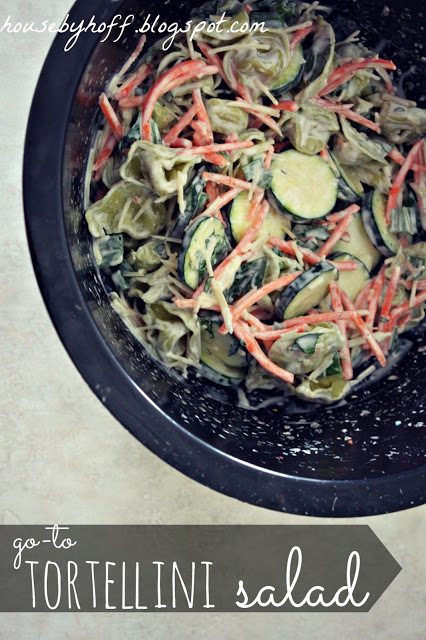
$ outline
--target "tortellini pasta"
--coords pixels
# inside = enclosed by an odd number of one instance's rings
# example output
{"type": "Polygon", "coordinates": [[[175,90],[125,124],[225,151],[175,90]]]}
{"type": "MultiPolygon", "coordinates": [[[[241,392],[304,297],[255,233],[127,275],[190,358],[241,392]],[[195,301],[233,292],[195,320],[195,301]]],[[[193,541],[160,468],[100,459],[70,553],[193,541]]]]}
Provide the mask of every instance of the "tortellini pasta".
{"type": "Polygon", "coordinates": [[[147,141],[137,141],[132,146],[127,160],[120,170],[121,176],[124,180],[136,183],[146,183],[147,179],[158,196],[170,196],[176,194],[178,190],[178,171],[181,175],[183,184],[187,183],[191,171],[196,161],[196,157],[184,158],[178,155],[177,150],[147,141]]]}
{"type": "Polygon", "coordinates": [[[237,106],[230,106],[229,101],[221,99],[213,99],[206,101],[206,108],[213,131],[227,135],[234,132],[239,134],[247,130],[248,124],[248,114],[237,106]]]}
{"type": "Polygon", "coordinates": [[[408,143],[414,141],[417,137],[426,133],[426,110],[415,107],[409,107],[394,101],[384,101],[379,116],[379,120],[382,131],[385,137],[396,144],[408,143]]]}
{"type": "Polygon", "coordinates": [[[178,309],[170,302],[160,302],[155,304],[147,305],[143,318],[147,326],[152,328],[147,338],[156,349],[162,361],[169,365],[176,358],[186,357],[194,363],[198,362],[201,351],[200,325],[196,318],[191,311],[178,309]],[[190,332],[190,336],[188,340],[188,332],[190,332]]]}
{"type": "Polygon", "coordinates": [[[268,29],[267,33],[258,33],[250,34],[240,41],[238,47],[226,53],[223,60],[224,70],[231,82],[236,79],[246,87],[250,89],[255,97],[264,92],[264,88],[271,89],[278,82],[290,60],[289,42],[286,34],[281,30],[268,29]]]}
{"type": "Polygon", "coordinates": [[[325,371],[332,362],[334,354],[345,345],[345,341],[337,327],[334,323],[320,323],[304,332],[303,337],[296,330],[282,335],[272,346],[269,352],[270,359],[281,367],[297,375],[302,375],[310,373],[320,368],[325,371]]]}
{"type": "Polygon", "coordinates": [[[163,203],[154,203],[151,192],[147,190],[145,184],[139,184],[135,182],[127,182],[121,181],[110,189],[103,199],[90,206],[86,213],[86,218],[90,232],[96,239],[106,234],[115,234],[124,232],[136,239],[145,239],[159,232],[164,227],[166,220],[166,210],[163,203]]]}
{"type": "Polygon", "coordinates": [[[321,108],[309,103],[304,103],[298,111],[292,115],[285,125],[285,130],[287,135],[294,146],[299,151],[311,155],[319,153],[327,144],[331,135],[339,131],[339,126],[337,118],[334,113],[321,108]]]}

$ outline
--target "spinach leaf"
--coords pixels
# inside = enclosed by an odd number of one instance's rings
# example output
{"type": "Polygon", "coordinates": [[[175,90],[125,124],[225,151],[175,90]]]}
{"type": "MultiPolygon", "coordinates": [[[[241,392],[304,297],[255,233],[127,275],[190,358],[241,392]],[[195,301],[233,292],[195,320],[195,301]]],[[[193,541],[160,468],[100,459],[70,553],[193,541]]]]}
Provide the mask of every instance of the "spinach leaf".
{"type": "Polygon", "coordinates": [[[97,243],[97,248],[98,248],[102,259],[99,266],[103,268],[106,268],[119,265],[123,260],[123,234],[113,234],[111,235],[105,236],[99,239],[97,243]]]}
{"type": "Polygon", "coordinates": [[[260,159],[256,159],[243,167],[244,173],[248,181],[255,180],[258,186],[263,189],[268,189],[271,187],[272,177],[272,171],[263,169],[263,164],[260,159]]]}
{"type": "Polygon", "coordinates": [[[253,289],[259,289],[263,284],[267,262],[266,258],[262,257],[242,264],[236,273],[233,284],[224,293],[227,302],[230,303],[244,295],[253,289]]]}

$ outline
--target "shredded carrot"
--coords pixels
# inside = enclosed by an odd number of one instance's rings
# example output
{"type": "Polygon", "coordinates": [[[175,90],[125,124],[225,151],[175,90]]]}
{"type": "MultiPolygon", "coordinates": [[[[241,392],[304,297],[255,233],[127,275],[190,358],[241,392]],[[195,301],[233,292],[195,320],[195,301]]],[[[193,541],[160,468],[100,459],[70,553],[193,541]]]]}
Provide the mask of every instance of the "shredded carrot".
{"type": "Polygon", "coordinates": [[[134,51],[129,57],[121,69],[118,75],[123,77],[139,56],[143,49],[146,41],[146,36],[144,33],[140,39],[134,51]]]}
{"type": "Polygon", "coordinates": [[[370,326],[374,326],[374,323],[380,298],[381,297],[385,281],[385,270],[384,265],[372,282],[372,285],[370,291],[369,303],[368,308],[369,314],[366,321],[370,326]]]}
{"type": "MultiPolygon", "coordinates": [[[[368,327],[362,318],[357,314],[353,317],[353,321],[359,331],[365,339],[370,347],[372,352],[376,357],[381,366],[385,367],[386,363],[386,358],[382,350],[377,342],[372,335],[368,327]]],[[[341,291],[341,296],[344,306],[349,310],[354,310],[354,306],[348,295],[343,291],[341,291]]]]}
{"type": "Polygon", "coordinates": [[[197,116],[199,121],[204,125],[205,133],[201,145],[207,145],[212,143],[214,139],[210,121],[202,98],[200,88],[195,88],[192,93],[194,104],[198,106],[198,111],[197,116]]]}
{"type": "Polygon", "coordinates": [[[110,131],[105,141],[93,166],[93,171],[98,171],[103,168],[108,159],[111,155],[117,143],[117,139],[114,133],[110,131]]]}
{"type": "MultiPolygon", "coordinates": [[[[275,236],[273,236],[268,239],[268,244],[273,247],[274,246],[287,253],[294,256],[296,255],[296,251],[292,243],[275,236]]],[[[297,249],[308,263],[313,265],[323,261],[326,258],[323,258],[308,249],[298,246],[297,249]]],[[[340,271],[350,271],[358,269],[359,264],[353,261],[338,261],[326,260],[340,271]]]]}
{"type": "Polygon", "coordinates": [[[181,148],[185,149],[192,148],[192,144],[191,140],[184,138],[176,138],[170,143],[170,147],[175,148],[181,148]]]}
{"type": "MultiPolygon", "coordinates": [[[[282,132],[279,126],[276,122],[272,117],[255,109],[244,106],[242,109],[248,113],[255,116],[258,119],[264,124],[281,136],[282,132]]],[[[240,100],[237,98],[237,102],[240,100]]]]}
{"type": "Polygon", "coordinates": [[[272,161],[275,150],[273,144],[268,151],[265,158],[264,163],[264,168],[265,170],[269,170],[271,166],[272,161]]]}
{"type": "Polygon", "coordinates": [[[352,215],[357,212],[353,210],[351,206],[346,209],[336,212],[327,215],[326,218],[327,222],[332,222],[330,223],[339,222],[345,217],[348,216],[352,216],[352,215]]]}
{"type": "Polygon", "coordinates": [[[227,85],[232,91],[237,92],[246,100],[251,101],[250,95],[247,89],[239,82],[234,70],[232,68],[232,78],[230,79],[225,73],[222,60],[217,53],[211,51],[212,47],[204,42],[196,41],[198,46],[206,58],[213,64],[217,66],[219,74],[227,85]]]}
{"type": "MultiPolygon", "coordinates": [[[[406,162],[406,158],[395,146],[388,155],[393,161],[402,166],[406,162]]],[[[420,165],[416,163],[413,163],[411,169],[415,172],[422,173],[426,173],[426,166],[420,165]]]]}
{"type": "Polygon", "coordinates": [[[222,59],[220,58],[219,54],[209,51],[213,48],[206,43],[200,41],[196,41],[196,43],[203,54],[211,64],[217,66],[219,74],[227,85],[233,90],[236,88],[231,85],[224,71],[222,59]]]}
{"type": "Polygon", "coordinates": [[[306,37],[315,30],[315,26],[313,25],[301,29],[294,33],[290,42],[290,53],[293,54],[298,44],[306,37]]]}
{"type": "Polygon", "coordinates": [[[393,70],[396,69],[395,65],[390,61],[377,58],[366,58],[359,61],[347,63],[336,69],[330,74],[326,86],[318,93],[318,97],[321,97],[330,93],[335,89],[349,80],[356,72],[369,67],[382,67],[393,70]]]}
{"type": "Polygon", "coordinates": [[[243,253],[245,248],[255,239],[264,221],[269,208],[269,205],[265,200],[260,207],[254,224],[247,230],[241,240],[233,250],[215,270],[215,277],[219,276],[233,258],[243,253]]]}
{"type": "Polygon", "coordinates": [[[385,327],[389,319],[389,315],[392,304],[393,298],[395,294],[400,278],[401,274],[401,266],[396,266],[392,274],[384,299],[382,307],[380,313],[380,320],[378,326],[378,331],[386,331],[385,327]]]}
{"type": "MultiPolygon", "coordinates": [[[[286,286],[298,277],[302,272],[294,272],[294,273],[283,276],[275,280],[270,282],[256,290],[251,291],[251,292],[237,303],[232,313],[232,323],[235,324],[239,319],[245,310],[247,310],[259,300],[266,295],[270,293],[286,286]]],[[[220,330],[220,333],[226,333],[226,329],[223,324],[220,330]]]]}
{"type": "Polygon", "coordinates": [[[407,174],[412,167],[412,165],[420,148],[423,144],[423,140],[420,140],[413,145],[404,162],[394,179],[389,194],[386,210],[386,224],[390,226],[391,218],[392,209],[396,208],[398,201],[398,196],[407,174]]]}
{"type": "Polygon", "coordinates": [[[215,214],[218,210],[222,209],[226,204],[234,199],[242,190],[238,188],[234,188],[229,190],[225,193],[218,196],[206,209],[203,213],[203,215],[211,215],[215,214]]]}
{"type": "Polygon", "coordinates": [[[284,101],[280,101],[276,104],[271,107],[278,110],[290,111],[291,112],[296,112],[300,109],[299,104],[295,102],[290,100],[282,100],[284,101]]]}
{"type": "Polygon", "coordinates": [[[414,308],[426,301],[426,291],[415,296],[413,303],[409,301],[397,306],[391,311],[390,316],[390,322],[391,322],[399,317],[404,314],[411,311],[414,308]]]}
{"type": "Polygon", "coordinates": [[[253,221],[256,217],[260,203],[261,203],[264,197],[264,192],[263,190],[257,191],[255,189],[254,193],[254,197],[252,199],[250,207],[247,218],[251,225],[253,221]]]}
{"type": "MultiPolygon", "coordinates": [[[[231,187],[238,188],[242,190],[253,190],[253,183],[247,182],[247,181],[220,174],[215,173],[203,172],[202,176],[204,180],[214,182],[212,183],[222,184],[231,187]]],[[[260,187],[255,187],[255,191],[261,191],[260,187]]]]}
{"type": "Polygon", "coordinates": [[[300,324],[283,329],[275,330],[260,330],[253,335],[257,340],[261,340],[263,342],[270,342],[271,344],[281,337],[287,333],[295,331],[306,331],[310,326],[306,323],[300,323],[300,324]]]}
{"type": "Polygon", "coordinates": [[[346,214],[337,225],[328,239],[324,243],[320,249],[318,254],[320,257],[324,257],[328,255],[332,249],[346,231],[352,221],[352,215],[357,212],[361,208],[357,205],[353,205],[346,210],[346,214]]]}
{"type": "Polygon", "coordinates": [[[152,64],[142,64],[140,68],[129,78],[128,78],[114,94],[113,96],[116,100],[120,101],[125,98],[128,98],[133,91],[148,77],[152,70],[152,64]]]}
{"type": "MultiPolygon", "coordinates": [[[[417,200],[421,223],[422,223],[422,228],[425,224],[426,216],[426,207],[425,198],[421,194],[421,190],[426,188],[426,179],[424,175],[419,171],[415,169],[413,164],[414,176],[414,186],[418,189],[417,196],[417,200]]],[[[423,165],[426,161],[425,152],[425,147],[424,145],[419,148],[417,157],[419,162],[423,165]]]]}
{"type": "Polygon", "coordinates": [[[102,93],[99,100],[99,104],[102,111],[109,125],[117,140],[120,140],[123,136],[123,128],[105,93],[102,93]]]}
{"type": "Polygon", "coordinates": [[[383,67],[378,67],[376,71],[383,80],[385,84],[385,88],[387,92],[391,95],[395,95],[395,88],[389,74],[388,73],[383,67]]]}
{"type": "Polygon", "coordinates": [[[291,384],[294,382],[294,375],[274,364],[264,353],[254,338],[247,325],[240,320],[234,327],[234,332],[238,339],[244,342],[247,350],[257,361],[263,368],[273,375],[291,384]]]}
{"type": "MultiPolygon", "coordinates": [[[[266,329],[268,325],[265,325],[257,316],[255,312],[259,310],[256,310],[249,313],[247,311],[244,315],[244,320],[251,326],[255,327],[257,330],[261,331],[266,329]]],[[[232,307],[230,307],[231,309],[232,311],[232,307]]]]}
{"type": "MultiPolygon", "coordinates": [[[[217,144],[213,144],[201,147],[193,147],[191,150],[190,155],[201,155],[213,153],[217,153],[223,151],[228,151],[236,149],[248,148],[253,146],[255,144],[251,141],[240,141],[242,142],[229,143],[217,144]]],[[[187,155],[184,151],[180,153],[187,155]]]]}
{"type": "Polygon", "coordinates": [[[339,103],[335,103],[325,100],[321,98],[318,98],[311,101],[318,106],[328,110],[342,115],[348,119],[356,122],[380,134],[381,130],[379,126],[375,123],[366,118],[360,114],[352,110],[345,105],[339,103]]]}
{"type": "MultiPolygon", "coordinates": [[[[256,219],[254,223],[245,233],[241,240],[233,250],[214,270],[214,276],[216,280],[228,265],[235,257],[243,254],[245,249],[256,237],[264,221],[270,205],[265,201],[260,208],[256,219]]],[[[197,299],[204,289],[205,281],[197,288],[192,297],[197,299]]],[[[231,190],[223,195],[229,195],[231,190]]]]}
{"type": "Polygon", "coordinates": [[[215,201],[215,199],[219,197],[220,195],[218,188],[213,182],[209,181],[207,181],[205,187],[205,191],[208,197],[207,202],[209,205],[215,201]]]}
{"type": "Polygon", "coordinates": [[[355,301],[354,305],[357,310],[362,309],[366,309],[368,304],[368,300],[369,294],[371,287],[371,280],[369,280],[364,286],[359,293],[355,301]]]}
{"type": "MultiPolygon", "coordinates": [[[[343,376],[346,381],[353,379],[353,370],[351,360],[351,356],[347,336],[347,330],[346,321],[341,319],[336,319],[336,323],[343,338],[344,338],[345,344],[339,352],[340,356],[343,376]]],[[[336,282],[331,282],[329,286],[332,307],[335,312],[343,312],[343,307],[340,290],[336,282]]]]}
{"type": "Polygon", "coordinates": [[[217,73],[217,66],[207,66],[202,60],[187,60],[174,66],[168,71],[162,75],[160,79],[152,85],[146,96],[146,99],[143,107],[142,124],[142,139],[152,141],[150,122],[156,102],[162,95],[193,78],[205,75],[217,73]]]}
{"type": "Polygon", "coordinates": [[[421,291],[425,291],[426,289],[426,280],[423,280],[409,281],[401,279],[400,284],[406,288],[404,289],[411,290],[415,282],[417,290],[421,291]]]}
{"type": "Polygon", "coordinates": [[[321,313],[313,313],[287,320],[281,323],[282,328],[278,329],[272,329],[260,332],[254,334],[257,339],[264,340],[278,340],[283,333],[287,333],[289,328],[293,329],[301,325],[306,324],[310,325],[325,322],[336,322],[336,320],[352,320],[359,313],[355,311],[348,311],[336,312],[321,313]]]}
{"type": "Polygon", "coordinates": [[[189,124],[198,112],[200,107],[194,103],[189,109],[172,128],[163,138],[164,144],[169,145],[172,143],[189,124]]]}
{"type": "Polygon", "coordinates": [[[142,96],[135,96],[127,98],[125,98],[119,101],[119,107],[123,109],[130,108],[140,107],[143,106],[145,99],[145,95],[140,95],[142,96]]]}

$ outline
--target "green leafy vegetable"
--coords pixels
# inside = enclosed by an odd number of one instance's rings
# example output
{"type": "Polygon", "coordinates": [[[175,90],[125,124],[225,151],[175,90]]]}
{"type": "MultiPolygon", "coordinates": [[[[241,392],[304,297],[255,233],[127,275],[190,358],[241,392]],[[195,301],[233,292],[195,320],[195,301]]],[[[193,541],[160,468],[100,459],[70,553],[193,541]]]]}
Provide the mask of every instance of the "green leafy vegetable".
{"type": "Polygon", "coordinates": [[[233,284],[231,286],[225,293],[225,297],[228,303],[231,303],[235,300],[241,297],[253,289],[259,289],[263,284],[267,263],[266,258],[260,258],[255,260],[249,261],[242,264],[236,273],[233,284]]]}

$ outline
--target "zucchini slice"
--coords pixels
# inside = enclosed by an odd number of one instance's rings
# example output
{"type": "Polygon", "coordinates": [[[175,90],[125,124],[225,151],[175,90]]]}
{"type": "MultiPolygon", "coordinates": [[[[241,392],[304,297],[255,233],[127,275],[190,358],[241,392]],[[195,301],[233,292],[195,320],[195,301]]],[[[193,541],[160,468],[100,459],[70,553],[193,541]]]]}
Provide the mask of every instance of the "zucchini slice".
{"type": "Polygon", "coordinates": [[[229,242],[226,236],[224,225],[218,218],[208,217],[202,217],[192,223],[186,232],[181,245],[178,258],[178,274],[181,280],[186,283],[189,287],[195,290],[204,279],[207,271],[206,260],[206,255],[210,256],[211,263],[213,267],[223,260],[230,250],[229,242]]]}
{"type": "Polygon", "coordinates": [[[363,200],[362,213],[362,218],[365,229],[371,241],[379,252],[384,256],[389,257],[396,254],[399,248],[399,244],[398,239],[395,233],[391,232],[385,221],[386,203],[386,197],[377,190],[375,190],[367,194],[363,200]]]}
{"type": "Polygon", "coordinates": [[[201,331],[201,355],[200,359],[204,362],[204,357],[206,353],[214,356],[214,357],[230,367],[243,369],[247,367],[247,360],[246,353],[235,336],[230,334],[223,335],[218,332],[223,323],[222,317],[218,314],[210,314],[207,316],[200,317],[201,331]]]}
{"type": "Polygon", "coordinates": [[[304,315],[311,309],[317,306],[322,299],[327,296],[328,292],[329,283],[339,278],[339,272],[333,265],[325,261],[316,264],[298,277],[290,283],[277,299],[275,303],[275,311],[279,320],[285,320],[304,315]]]}
{"type": "Polygon", "coordinates": [[[222,335],[218,332],[222,323],[222,318],[217,314],[209,314],[200,318],[201,328],[201,351],[200,360],[203,366],[202,369],[204,375],[219,384],[226,385],[238,384],[246,376],[248,364],[247,357],[239,342],[234,336],[229,334],[222,335]]]}
{"type": "MultiPolygon", "coordinates": [[[[233,201],[228,216],[230,230],[233,240],[237,243],[239,242],[252,223],[248,219],[251,203],[249,200],[247,191],[242,191],[233,201]]],[[[263,224],[258,234],[266,234],[269,236],[276,236],[284,238],[288,229],[291,228],[291,222],[282,214],[277,211],[271,206],[263,224]]]]}
{"type": "Polygon", "coordinates": [[[347,252],[346,253],[340,252],[342,253],[334,253],[329,256],[330,260],[337,261],[353,261],[358,264],[358,268],[353,271],[341,271],[339,274],[339,288],[347,294],[353,302],[355,300],[358,294],[364,286],[370,279],[370,274],[364,263],[359,259],[347,252]]]}
{"type": "Polygon", "coordinates": [[[213,355],[206,352],[203,357],[202,366],[200,372],[202,376],[208,378],[214,382],[226,386],[237,385],[244,379],[247,373],[247,369],[235,368],[227,365],[213,355]]]}
{"type": "Polygon", "coordinates": [[[314,220],[326,216],[336,204],[338,180],[329,165],[317,155],[307,155],[294,150],[289,150],[279,154],[275,155],[271,165],[272,177],[271,192],[277,204],[283,212],[289,212],[295,219],[314,220]]]}
{"type": "Polygon", "coordinates": [[[354,215],[351,223],[347,230],[350,236],[349,242],[345,242],[341,240],[334,246],[334,251],[338,253],[347,253],[363,262],[369,272],[376,266],[380,259],[381,255],[370,241],[365,229],[360,212],[354,215]]]}
{"type": "Polygon", "coordinates": [[[358,178],[352,173],[350,167],[346,167],[340,163],[332,152],[330,152],[331,158],[339,174],[338,197],[343,200],[351,202],[355,202],[364,196],[364,189],[362,184],[358,178]]]}
{"type": "Polygon", "coordinates": [[[298,84],[302,77],[305,61],[303,53],[303,48],[300,43],[296,48],[291,58],[290,62],[281,75],[271,90],[274,92],[282,92],[287,91],[293,88],[298,84]]]}

